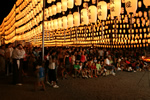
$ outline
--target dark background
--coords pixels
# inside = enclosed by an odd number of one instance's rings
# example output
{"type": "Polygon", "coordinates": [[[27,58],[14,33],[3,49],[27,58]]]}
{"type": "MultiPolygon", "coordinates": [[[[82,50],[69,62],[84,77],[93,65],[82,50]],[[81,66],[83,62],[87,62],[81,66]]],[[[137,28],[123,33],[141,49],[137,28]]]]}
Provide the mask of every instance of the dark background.
{"type": "Polygon", "coordinates": [[[0,26],[3,20],[9,13],[13,7],[13,6],[16,2],[18,0],[2,0],[0,4],[0,26]]]}

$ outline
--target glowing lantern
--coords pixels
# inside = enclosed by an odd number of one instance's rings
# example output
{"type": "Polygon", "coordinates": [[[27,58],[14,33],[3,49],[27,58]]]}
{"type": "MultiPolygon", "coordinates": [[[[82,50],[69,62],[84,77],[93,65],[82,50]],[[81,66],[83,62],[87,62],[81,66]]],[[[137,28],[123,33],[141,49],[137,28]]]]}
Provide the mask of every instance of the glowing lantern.
{"type": "Polygon", "coordinates": [[[86,9],[82,9],[81,12],[81,24],[86,25],[88,25],[89,21],[88,14],[88,10],[86,9]]]}
{"type": "Polygon", "coordinates": [[[145,10],[144,15],[145,19],[147,16],[147,12],[145,10]]]}
{"type": "Polygon", "coordinates": [[[61,2],[57,2],[56,6],[57,4],[57,13],[61,13],[61,2]]]}
{"type": "Polygon", "coordinates": [[[57,11],[57,9],[56,5],[52,5],[52,14],[55,15],[56,15],[57,11]]]}
{"type": "Polygon", "coordinates": [[[74,0],[68,0],[67,2],[69,10],[70,8],[71,10],[74,6],[74,0]]]}
{"type": "Polygon", "coordinates": [[[112,17],[119,16],[121,11],[121,0],[110,0],[110,12],[112,17]]]}
{"type": "Polygon", "coordinates": [[[58,28],[58,23],[56,18],[54,21],[54,29],[57,30],[58,28]]]}
{"type": "Polygon", "coordinates": [[[71,14],[70,13],[67,17],[68,23],[68,27],[73,27],[73,15],[71,14]]]}
{"type": "Polygon", "coordinates": [[[143,0],[143,2],[147,9],[148,6],[149,8],[150,6],[150,0],[143,0]]]}
{"type": "Polygon", "coordinates": [[[140,18],[141,16],[142,18],[142,12],[140,10],[138,13],[140,18]]]}
{"type": "Polygon", "coordinates": [[[50,3],[48,4],[52,3],[52,0],[47,0],[47,3],[50,3]]]}
{"type": "Polygon", "coordinates": [[[98,10],[97,8],[98,14],[99,21],[100,20],[106,20],[107,14],[107,3],[104,1],[100,1],[98,4],[98,10]]]}
{"type": "Polygon", "coordinates": [[[79,26],[80,24],[80,16],[79,12],[74,12],[73,15],[73,22],[74,26],[79,26]]]}
{"type": "Polygon", "coordinates": [[[62,27],[62,18],[58,18],[58,28],[61,29],[62,27]]]}
{"type": "Polygon", "coordinates": [[[138,3],[138,7],[142,7],[142,2],[140,0],[138,3]]]}
{"type": "Polygon", "coordinates": [[[89,15],[88,14],[89,18],[89,22],[91,23],[95,23],[97,19],[97,10],[96,6],[93,5],[89,7],[88,9],[88,13],[89,15]]]}
{"type": "Polygon", "coordinates": [[[67,29],[67,17],[65,16],[62,17],[63,28],[66,29],[67,29]]]}
{"type": "Polygon", "coordinates": [[[48,7],[48,12],[49,16],[52,16],[52,7],[48,7]]]}
{"type": "Polygon", "coordinates": [[[50,21],[50,27],[52,31],[54,28],[53,24],[53,20],[50,21]]]}
{"type": "Polygon", "coordinates": [[[131,13],[136,13],[137,8],[137,4],[138,0],[125,0],[125,7],[128,14],[131,13]]]}
{"type": "Polygon", "coordinates": [[[67,11],[67,0],[61,0],[62,6],[62,11],[67,11]]]}
{"type": "Polygon", "coordinates": [[[82,0],[74,0],[76,6],[80,6],[82,4],[82,0]]]}

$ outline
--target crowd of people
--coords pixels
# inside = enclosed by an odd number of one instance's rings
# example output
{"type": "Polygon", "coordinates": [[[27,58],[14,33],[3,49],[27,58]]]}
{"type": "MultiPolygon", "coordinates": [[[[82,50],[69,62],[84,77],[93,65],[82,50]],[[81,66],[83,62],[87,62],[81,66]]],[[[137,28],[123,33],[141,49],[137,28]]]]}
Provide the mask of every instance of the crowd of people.
{"type": "Polygon", "coordinates": [[[32,47],[24,46],[24,47],[20,44],[19,44],[14,48],[11,43],[10,43],[5,46],[3,44],[0,48],[0,60],[1,64],[0,71],[5,73],[8,77],[8,75],[13,75],[13,84],[20,85],[22,85],[22,75],[28,75],[29,73],[28,71],[29,67],[33,66],[34,75],[36,75],[37,79],[35,83],[35,90],[37,89],[39,85],[42,85],[44,91],[45,89],[45,82],[54,88],[60,88],[57,84],[58,77],[61,77],[62,79],[66,79],[69,77],[77,78],[81,78],[85,79],[90,78],[111,75],[115,76],[118,70],[119,71],[123,71],[132,72],[149,70],[149,68],[148,63],[144,62],[141,58],[141,57],[146,55],[146,51],[143,49],[129,49],[131,50],[125,49],[106,49],[93,47],[67,47],[45,47],[44,52],[44,62],[42,62],[42,52],[40,47],[32,47]]]}

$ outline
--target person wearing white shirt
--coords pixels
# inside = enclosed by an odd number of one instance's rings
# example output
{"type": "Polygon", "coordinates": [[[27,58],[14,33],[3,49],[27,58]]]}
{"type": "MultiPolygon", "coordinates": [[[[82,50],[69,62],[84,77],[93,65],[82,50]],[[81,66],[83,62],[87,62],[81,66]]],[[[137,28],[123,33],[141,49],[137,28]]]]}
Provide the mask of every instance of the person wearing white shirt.
{"type": "Polygon", "coordinates": [[[23,59],[25,54],[25,50],[23,48],[21,44],[18,44],[16,48],[14,50],[12,54],[13,62],[13,84],[20,85],[22,85],[22,79],[23,65],[23,59]]]}
{"type": "Polygon", "coordinates": [[[57,86],[56,83],[56,70],[55,72],[56,68],[56,64],[55,66],[56,60],[52,57],[50,57],[49,62],[49,67],[48,65],[49,69],[48,75],[49,79],[50,85],[54,87],[52,88],[59,88],[58,84],[57,86]]]}

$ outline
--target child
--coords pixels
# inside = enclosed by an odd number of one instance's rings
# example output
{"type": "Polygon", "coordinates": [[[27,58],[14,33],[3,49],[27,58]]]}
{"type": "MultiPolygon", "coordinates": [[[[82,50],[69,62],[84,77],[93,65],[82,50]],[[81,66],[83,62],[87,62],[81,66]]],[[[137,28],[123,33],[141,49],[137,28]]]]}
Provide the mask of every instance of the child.
{"type": "Polygon", "coordinates": [[[82,75],[83,73],[84,78],[88,78],[87,73],[91,73],[90,72],[88,69],[88,63],[85,63],[83,66],[82,71],[82,75]]]}
{"type": "Polygon", "coordinates": [[[77,74],[79,77],[80,71],[80,66],[78,62],[77,61],[75,65],[74,63],[74,78],[76,78],[77,74]]]}
{"type": "Polygon", "coordinates": [[[36,91],[39,85],[40,87],[40,83],[42,85],[43,89],[41,89],[45,91],[46,89],[45,90],[44,77],[44,68],[42,66],[42,62],[40,61],[38,61],[38,65],[37,63],[35,74],[36,73],[38,80],[35,84],[35,89],[36,91]]]}
{"type": "Polygon", "coordinates": [[[48,72],[49,76],[48,74],[49,78],[49,80],[52,87],[53,85],[53,88],[59,88],[59,87],[56,83],[56,70],[55,72],[56,67],[55,62],[56,62],[54,58],[52,56],[52,62],[50,62],[49,67],[49,74],[48,72]]]}
{"type": "Polygon", "coordinates": [[[97,75],[101,75],[101,68],[100,61],[98,61],[97,65],[96,63],[97,75]]]}
{"type": "Polygon", "coordinates": [[[95,75],[95,77],[97,77],[96,72],[96,66],[94,62],[91,67],[91,79],[93,76],[93,72],[95,75]]]}

